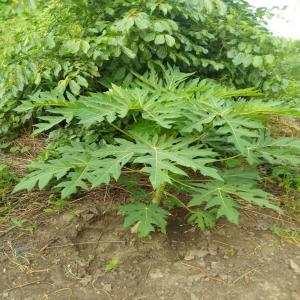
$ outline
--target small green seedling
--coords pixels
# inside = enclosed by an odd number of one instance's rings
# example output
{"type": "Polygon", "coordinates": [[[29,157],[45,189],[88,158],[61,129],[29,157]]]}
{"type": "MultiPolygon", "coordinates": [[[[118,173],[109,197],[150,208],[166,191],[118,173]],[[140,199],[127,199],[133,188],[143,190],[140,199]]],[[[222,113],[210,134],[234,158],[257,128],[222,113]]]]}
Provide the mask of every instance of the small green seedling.
{"type": "Polygon", "coordinates": [[[237,250],[235,248],[231,247],[227,252],[227,256],[232,257],[236,255],[237,254],[237,250]]]}
{"type": "Polygon", "coordinates": [[[119,258],[117,257],[113,257],[109,263],[105,265],[105,270],[107,271],[115,269],[117,267],[119,263],[119,258]]]}
{"type": "Polygon", "coordinates": [[[20,237],[24,235],[26,233],[28,233],[32,235],[34,231],[35,227],[35,225],[29,224],[25,228],[25,224],[29,222],[25,219],[20,219],[13,217],[10,221],[10,230],[13,229],[18,229],[19,231],[18,237],[20,237]]]}
{"type": "Polygon", "coordinates": [[[59,212],[60,210],[69,204],[69,201],[66,199],[58,199],[53,195],[51,195],[48,200],[48,204],[50,207],[44,209],[43,211],[46,213],[50,214],[59,212]]]}
{"type": "Polygon", "coordinates": [[[22,154],[30,152],[31,148],[28,146],[14,146],[12,147],[8,150],[12,153],[18,153],[22,154]]]}
{"type": "Polygon", "coordinates": [[[0,143],[0,150],[3,149],[1,150],[5,150],[9,148],[9,144],[7,143],[0,143]]]}
{"type": "Polygon", "coordinates": [[[10,224],[11,222],[11,228],[22,228],[23,226],[26,221],[27,220],[21,220],[16,218],[12,218],[10,224]]]}
{"type": "Polygon", "coordinates": [[[68,218],[69,220],[70,221],[79,216],[82,211],[83,210],[77,209],[75,210],[70,213],[68,218]]]}
{"type": "Polygon", "coordinates": [[[27,231],[32,235],[34,231],[34,227],[35,226],[31,225],[27,227],[26,226],[26,231],[27,231]]]}

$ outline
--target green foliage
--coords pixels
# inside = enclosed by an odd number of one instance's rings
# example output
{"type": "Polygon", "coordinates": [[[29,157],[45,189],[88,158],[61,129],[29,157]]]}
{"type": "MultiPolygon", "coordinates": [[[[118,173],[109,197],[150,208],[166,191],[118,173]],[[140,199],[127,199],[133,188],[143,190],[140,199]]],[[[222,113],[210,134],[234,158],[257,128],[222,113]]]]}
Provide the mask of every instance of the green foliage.
{"type": "MultiPolygon", "coordinates": [[[[284,103],[259,99],[261,94],[252,89],[235,90],[222,87],[214,82],[197,78],[192,78],[192,74],[183,73],[176,69],[162,69],[163,76],[159,76],[156,71],[146,72],[143,76],[135,74],[136,78],[125,86],[112,85],[107,92],[95,93],[75,99],[51,98],[51,94],[42,94],[37,98],[22,103],[16,110],[23,111],[45,108],[45,115],[40,116],[42,123],[36,125],[38,133],[49,130],[58,125],[68,127],[84,127],[88,130],[95,128],[103,128],[99,142],[90,143],[82,142],[73,142],[57,148],[55,158],[32,163],[29,167],[32,172],[15,187],[15,192],[24,189],[31,190],[37,186],[41,189],[51,186],[57,191],[61,191],[62,199],[68,198],[80,189],[89,190],[103,184],[109,184],[112,180],[119,181],[124,168],[129,166],[148,177],[153,190],[153,200],[145,197],[120,208],[120,213],[126,216],[124,226],[130,227],[141,236],[146,236],[157,227],[164,233],[168,212],[159,206],[166,190],[175,183],[181,184],[183,178],[188,179],[187,185],[192,198],[186,207],[191,215],[188,221],[202,229],[213,226],[216,218],[225,217],[231,222],[236,224],[240,221],[238,209],[241,203],[248,203],[273,209],[280,212],[279,208],[270,201],[271,195],[258,188],[260,178],[255,168],[268,164],[275,165],[300,164],[299,154],[300,140],[285,137],[273,139],[265,125],[270,115],[285,115],[299,117],[299,110],[284,103]],[[191,172],[204,176],[208,182],[199,184],[192,181],[191,172]],[[216,163],[224,161],[228,167],[230,159],[236,160],[229,170],[224,170],[216,163]],[[241,99],[237,101],[233,98],[242,96],[258,98],[250,101],[241,99]],[[238,167],[243,164],[245,171],[238,167]],[[112,136],[110,128],[115,128],[112,136]]],[[[124,185],[124,178],[119,182],[124,185]]],[[[134,181],[131,186],[139,183],[134,181]]]]}
{"type": "Polygon", "coordinates": [[[216,217],[213,210],[209,212],[208,212],[201,210],[197,210],[192,212],[188,219],[188,223],[195,225],[202,231],[203,231],[207,228],[211,228],[215,225],[215,221],[216,217]]]}
{"type": "Polygon", "coordinates": [[[37,4],[37,0],[1,0],[0,3],[0,9],[1,13],[0,16],[0,20],[6,20],[22,14],[26,14],[31,12],[31,10],[35,9],[37,4]]]}
{"type": "Polygon", "coordinates": [[[15,173],[13,173],[7,165],[3,164],[0,163],[0,197],[2,194],[2,192],[10,188],[13,184],[17,182],[19,178],[18,177],[15,173]]]}
{"type": "Polygon", "coordinates": [[[26,179],[16,186],[15,191],[23,189],[32,190],[37,184],[40,189],[44,189],[53,178],[62,181],[55,187],[62,188],[62,197],[65,198],[77,192],[77,188],[88,189],[87,181],[92,188],[104,183],[108,184],[112,178],[118,180],[121,174],[121,168],[129,162],[146,165],[141,170],[149,175],[150,180],[154,189],[164,182],[172,183],[167,171],[174,174],[187,175],[183,170],[175,165],[187,166],[195,170],[200,170],[204,173],[218,178],[216,170],[205,166],[206,162],[214,161],[209,158],[213,153],[209,150],[201,149],[201,146],[188,146],[194,141],[183,138],[176,138],[163,136],[159,137],[156,135],[150,138],[146,136],[140,141],[131,142],[124,139],[115,139],[116,145],[95,145],[89,149],[85,148],[83,144],[74,144],[69,147],[64,147],[58,150],[63,156],[57,160],[51,160],[46,163],[36,162],[30,165],[30,168],[35,170],[26,179]],[[200,157],[206,156],[205,160],[200,157]],[[176,148],[178,149],[175,153],[173,152],[176,148]]]}
{"type": "Polygon", "coordinates": [[[272,176],[273,178],[281,180],[280,181],[284,188],[288,191],[296,191],[300,192],[300,175],[299,171],[300,170],[295,167],[287,166],[281,166],[273,169],[272,176]]]}
{"type": "Polygon", "coordinates": [[[117,267],[119,263],[119,258],[117,257],[113,257],[109,263],[105,265],[105,270],[108,271],[115,269],[117,267]]]}
{"type": "Polygon", "coordinates": [[[298,40],[289,40],[288,43],[284,58],[283,60],[277,62],[276,68],[277,67],[279,72],[286,78],[300,82],[300,76],[299,71],[300,65],[299,61],[300,55],[300,41],[298,40]]]}
{"type": "Polygon", "coordinates": [[[63,209],[70,205],[70,202],[66,199],[56,199],[55,196],[51,195],[48,200],[47,203],[48,203],[48,207],[43,210],[46,213],[50,214],[59,212],[63,209]]]}
{"type": "Polygon", "coordinates": [[[13,146],[9,143],[0,143],[0,150],[5,151],[9,151],[11,153],[20,153],[22,154],[27,153],[31,150],[29,146],[13,146]]]}
{"type": "Polygon", "coordinates": [[[289,102],[294,102],[296,106],[299,103],[300,85],[299,67],[300,49],[300,45],[299,40],[292,40],[281,38],[282,43],[284,51],[281,59],[276,59],[275,62],[274,67],[272,71],[275,76],[271,80],[264,82],[264,90],[269,91],[270,94],[279,98],[284,99],[289,102]]]}
{"type": "Polygon", "coordinates": [[[218,180],[203,184],[197,184],[197,191],[187,206],[191,207],[198,206],[205,203],[204,209],[209,209],[216,206],[218,207],[216,218],[224,216],[231,222],[235,224],[239,224],[239,215],[238,211],[239,205],[236,199],[240,199],[240,201],[270,208],[280,212],[280,209],[269,201],[268,199],[271,195],[256,187],[258,175],[255,171],[251,173],[251,168],[246,171],[237,169],[227,171],[223,174],[224,181],[218,181],[218,180]]]}
{"type": "Polygon", "coordinates": [[[130,204],[121,206],[119,210],[120,214],[125,215],[124,226],[126,228],[134,226],[134,231],[138,233],[140,237],[144,237],[155,231],[155,225],[159,228],[162,233],[166,233],[166,227],[167,223],[166,219],[169,214],[167,211],[155,204],[147,205],[143,203],[136,204],[130,204]]]}
{"type": "Polygon", "coordinates": [[[275,225],[271,228],[273,234],[280,238],[280,239],[284,239],[293,244],[294,244],[299,247],[300,245],[300,231],[298,230],[293,230],[279,227],[275,225]]]}
{"type": "Polygon", "coordinates": [[[132,72],[143,73],[150,65],[175,64],[186,72],[195,72],[204,77],[213,78],[242,87],[249,86],[260,87],[271,75],[271,69],[275,59],[280,57],[282,43],[271,36],[265,28],[262,13],[255,13],[245,1],[195,0],[166,1],[162,2],[141,0],[137,1],[126,0],[106,1],[70,1],[66,0],[36,1],[7,1],[0,8],[0,15],[7,16],[5,23],[0,29],[0,40],[5,47],[0,55],[0,133],[8,133],[11,128],[19,126],[33,117],[30,112],[23,114],[12,112],[22,99],[26,101],[37,93],[54,90],[60,94],[84,95],[88,92],[96,92],[105,89],[105,79],[99,86],[99,76],[104,76],[115,82],[131,81],[132,72]]]}
{"type": "Polygon", "coordinates": [[[269,12],[262,9],[253,10],[246,1],[226,0],[169,0],[165,1],[147,0],[84,1],[54,0],[47,1],[7,0],[0,4],[0,83],[0,134],[8,135],[23,124],[33,125],[35,134],[48,133],[52,143],[39,160],[29,165],[29,174],[15,187],[14,191],[52,188],[54,192],[61,192],[61,199],[52,203],[54,210],[61,208],[69,197],[83,189],[90,190],[100,185],[114,182],[127,185],[131,196],[131,203],[120,208],[120,213],[125,216],[125,225],[144,237],[157,229],[165,233],[169,213],[164,207],[166,198],[170,209],[176,206],[189,212],[188,222],[195,225],[201,230],[213,226],[217,219],[224,217],[234,224],[239,222],[239,208],[242,203],[258,205],[281,211],[271,201],[271,195],[259,188],[260,178],[255,170],[281,166],[300,166],[300,141],[287,137],[274,138],[266,125],[271,116],[300,118],[300,110],[297,101],[288,101],[299,92],[297,79],[281,77],[290,72],[281,72],[278,62],[290,44],[271,35],[264,26],[269,12]],[[139,180],[126,182],[122,173],[129,168],[148,180],[147,190],[137,187],[139,180]],[[167,191],[179,186],[191,197],[186,203],[167,191]],[[280,95],[281,99],[271,100],[273,95],[280,95]],[[196,181],[200,176],[204,181],[200,184],[196,181]]]}
{"type": "Polygon", "coordinates": [[[141,202],[145,201],[145,200],[150,202],[152,200],[152,196],[150,192],[141,186],[141,181],[139,177],[135,175],[130,175],[132,176],[121,176],[118,181],[118,185],[123,185],[126,189],[126,191],[130,193],[130,199],[129,197],[130,202],[141,202]]]}

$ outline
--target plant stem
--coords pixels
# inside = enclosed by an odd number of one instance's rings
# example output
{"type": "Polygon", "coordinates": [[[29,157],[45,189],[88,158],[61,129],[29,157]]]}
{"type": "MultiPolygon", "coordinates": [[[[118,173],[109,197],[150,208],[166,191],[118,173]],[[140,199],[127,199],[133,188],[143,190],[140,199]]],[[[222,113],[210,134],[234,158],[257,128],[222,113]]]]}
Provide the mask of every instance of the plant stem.
{"type": "Polygon", "coordinates": [[[160,185],[155,192],[155,195],[152,201],[155,204],[159,205],[161,201],[161,199],[164,193],[166,185],[166,182],[161,183],[160,185]]]}
{"type": "Polygon", "coordinates": [[[193,190],[197,190],[197,188],[190,185],[184,183],[179,180],[177,180],[173,178],[171,178],[171,180],[180,184],[183,186],[187,187],[193,190]]]}
{"type": "Polygon", "coordinates": [[[168,192],[165,192],[165,194],[173,198],[181,204],[182,206],[183,207],[188,211],[191,213],[193,213],[193,211],[182,201],[174,195],[168,192]]]}
{"type": "Polygon", "coordinates": [[[237,154],[237,155],[229,157],[216,160],[217,161],[225,161],[240,157],[243,156],[241,154],[237,154]]]}
{"type": "Polygon", "coordinates": [[[118,131],[122,133],[131,139],[135,140],[133,136],[128,133],[120,128],[114,124],[112,123],[108,123],[108,124],[118,131]]]}

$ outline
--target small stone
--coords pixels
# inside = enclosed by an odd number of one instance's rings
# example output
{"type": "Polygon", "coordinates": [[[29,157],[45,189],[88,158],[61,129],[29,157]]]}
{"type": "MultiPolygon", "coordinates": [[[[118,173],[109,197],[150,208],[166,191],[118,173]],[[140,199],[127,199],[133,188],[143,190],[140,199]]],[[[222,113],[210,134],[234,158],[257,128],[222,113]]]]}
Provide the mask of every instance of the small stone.
{"type": "Polygon", "coordinates": [[[158,269],[157,270],[153,270],[155,271],[149,273],[149,277],[152,279],[158,279],[163,277],[163,276],[162,272],[158,269]]]}
{"type": "Polygon", "coordinates": [[[186,261],[192,260],[196,258],[202,258],[206,257],[209,253],[208,251],[201,249],[199,250],[192,250],[187,253],[184,258],[184,260],[188,260],[186,261]]]}
{"type": "Polygon", "coordinates": [[[193,254],[189,253],[188,254],[184,256],[184,260],[189,261],[190,261],[196,258],[195,257],[193,254]]]}
{"type": "Polygon", "coordinates": [[[30,247],[26,246],[18,246],[20,247],[16,247],[15,250],[16,255],[18,255],[26,253],[30,251],[30,247]]]}
{"type": "Polygon", "coordinates": [[[300,268],[293,260],[289,260],[289,265],[292,270],[297,274],[300,274],[300,268]]]}
{"type": "Polygon", "coordinates": [[[203,268],[207,267],[206,266],[206,264],[204,260],[203,259],[199,261],[198,265],[203,268]]]}
{"type": "Polygon", "coordinates": [[[92,280],[93,279],[92,276],[87,276],[85,277],[81,279],[80,278],[80,282],[83,286],[87,286],[92,280]]]}
{"type": "Polygon", "coordinates": [[[173,268],[177,270],[178,271],[182,272],[186,271],[187,267],[187,266],[182,263],[181,261],[178,261],[173,264],[173,268]]]}
{"type": "Polygon", "coordinates": [[[86,267],[89,263],[90,262],[83,260],[85,259],[78,259],[77,262],[80,267],[86,267]]]}
{"type": "Polygon", "coordinates": [[[199,274],[193,275],[192,275],[188,277],[188,280],[192,282],[197,282],[204,278],[206,276],[202,273],[199,274]]]}
{"type": "Polygon", "coordinates": [[[194,300],[199,300],[199,298],[193,293],[191,293],[191,298],[189,299],[194,300]]]}
{"type": "Polygon", "coordinates": [[[293,292],[291,296],[291,300],[299,300],[299,294],[297,292],[293,292]]]}
{"type": "Polygon", "coordinates": [[[219,229],[217,232],[219,235],[224,236],[226,235],[226,231],[223,229],[219,229]]]}
{"type": "Polygon", "coordinates": [[[127,277],[132,280],[133,280],[137,278],[137,274],[134,272],[127,272],[127,277]]]}
{"type": "Polygon", "coordinates": [[[230,276],[229,276],[225,274],[222,274],[218,277],[221,277],[219,278],[225,281],[229,280],[230,276]]]}
{"type": "Polygon", "coordinates": [[[189,281],[185,284],[189,287],[192,287],[193,283],[192,281],[189,281]]]}
{"type": "Polygon", "coordinates": [[[216,256],[217,255],[217,251],[214,249],[209,249],[209,254],[213,256],[216,256]]]}
{"type": "Polygon", "coordinates": [[[269,229],[269,226],[266,224],[260,224],[258,227],[259,230],[265,231],[269,229]]]}
{"type": "Polygon", "coordinates": [[[104,290],[108,292],[109,292],[113,289],[112,288],[111,284],[109,284],[101,283],[101,285],[102,285],[104,290]]]}
{"type": "Polygon", "coordinates": [[[62,217],[63,222],[67,223],[71,223],[72,219],[70,216],[70,213],[67,212],[63,214],[62,217]]]}
{"type": "Polygon", "coordinates": [[[6,292],[5,292],[2,294],[3,298],[6,298],[10,295],[6,292]]]}

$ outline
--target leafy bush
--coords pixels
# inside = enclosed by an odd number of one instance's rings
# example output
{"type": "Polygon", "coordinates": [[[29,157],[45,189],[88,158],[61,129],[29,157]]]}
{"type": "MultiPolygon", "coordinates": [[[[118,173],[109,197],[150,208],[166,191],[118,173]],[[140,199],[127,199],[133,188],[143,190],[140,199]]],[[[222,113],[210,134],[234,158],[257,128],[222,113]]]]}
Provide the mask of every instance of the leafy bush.
{"type": "Polygon", "coordinates": [[[300,82],[300,78],[299,69],[300,65],[299,61],[300,55],[300,40],[289,40],[287,44],[287,49],[283,60],[279,61],[278,60],[277,67],[279,72],[284,75],[284,77],[300,82]]]}
{"type": "Polygon", "coordinates": [[[148,178],[152,193],[138,187],[131,203],[120,208],[120,214],[125,215],[125,225],[144,237],[157,228],[165,232],[169,212],[175,205],[189,211],[188,222],[195,224],[202,230],[213,225],[218,218],[225,217],[234,224],[239,222],[239,206],[244,202],[279,210],[271,201],[272,196],[259,188],[260,171],[271,166],[299,165],[300,140],[287,137],[273,138],[266,124],[271,116],[300,117],[299,106],[296,101],[289,101],[298,91],[294,82],[281,78],[277,61],[283,57],[286,49],[283,41],[272,36],[264,26],[267,13],[264,9],[253,10],[245,0],[137,0],[96,1],[92,0],[52,0],[48,1],[18,0],[2,0],[0,8],[0,134],[8,134],[23,124],[35,125],[35,134],[47,132],[52,143],[43,154],[44,158],[29,165],[31,173],[15,187],[15,191],[50,188],[60,192],[63,202],[81,189],[87,190],[115,181],[122,185],[124,168],[148,178]],[[178,196],[183,191],[190,197],[187,203],[178,196]],[[282,95],[282,100],[273,101],[269,95],[282,95]]]}
{"type": "Polygon", "coordinates": [[[175,69],[163,69],[160,76],[153,70],[141,76],[135,73],[135,79],[126,86],[120,86],[113,84],[107,92],[95,93],[76,99],[72,97],[65,99],[60,96],[42,94],[41,97],[24,102],[17,110],[23,112],[42,107],[46,107],[46,114],[40,117],[43,123],[37,124],[37,133],[50,129],[57,125],[68,127],[102,128],[99,143],[76,142],[57,148],[58,157],[41,162],[35,162],[30,165],[31,173],[15,187],[15,192],[24,189],[31,190],[37,186],[41,189],[54,185],[56,190],[61,190],[61,198],[67,198],[81,189],[89,190],[103,184],[108,184],[113,180],[118,181],[124,168],[128,167],[148,176],[153,189],[153,199],[131,204],[121,207],[120,213],[126,215],[125,226],[135,226],[136,231],[142,236],[149,234],[157,226],[164,233],[168,214],[165,208],[160,206],[168,195],[168,190],[174,183],[188,188],[191,198],[187,206],[191,215],[189,221],[198,225],[200,229],[212,224],[216,218],[225,217],[231,222],[237,224],[239,220],[238,209],[241,203],[249,203],[274,209],[281,210],[270,201],[271,195],[260,189],[258,170],[266,164],[276,165],[299,164],[300,140],[286,137],[273,139],[264,124],[271,115],[299,116],[300,112],[284,103],[257,99],[249,101],[241,99],[237,102],[233,97],[260,97],[259,93],[251,89],[236,90],[224,88],[212,81],[192,78],[192,74],[183,73],[175,69]],[[208,181],[200,184],[193,180],[200,175],[208,181]],[[235,169],[225,169],[231,165],[227,162],[235,159],[235,169]],[[112,136],[110,127],[115,128],[112,136]]]}
{"type": "Polygon", "coordinates": [[[13,110],[20,102],[41,91],[56,90],[62,94],[69,92],[75,96],[85,94],[89,91],[101,91],[106,88],[103,81],[99,85],[99,77],[104,75],[114,82],[131,81],[132,71],[142,73],[146,71],[151,64],[175,64],[184,72],[197,72],[198,76],[218,79],[228,84],[243,87],[251,86],[260,87],[272,76],[271,71],[275,58],[279,59],[282,51],[281,41],[277,41],[263,26],[263,14],[259,11],[254,13],[246,1],[225,0],[170,0],[162,2],[154,0],[138,0],[92,1],[82,0],[70,1],[66,0],[36,1],[18,0],[20,1],[3,1],[10,4],[0,6],[0,15],[6,16],[6,20],[0,28],[0,40],[4,47],[0,57],[0,133],[8,133],[11,128],[18,127],[32,117],[31,113],[25,114],[17,114],[13,110]]]}

